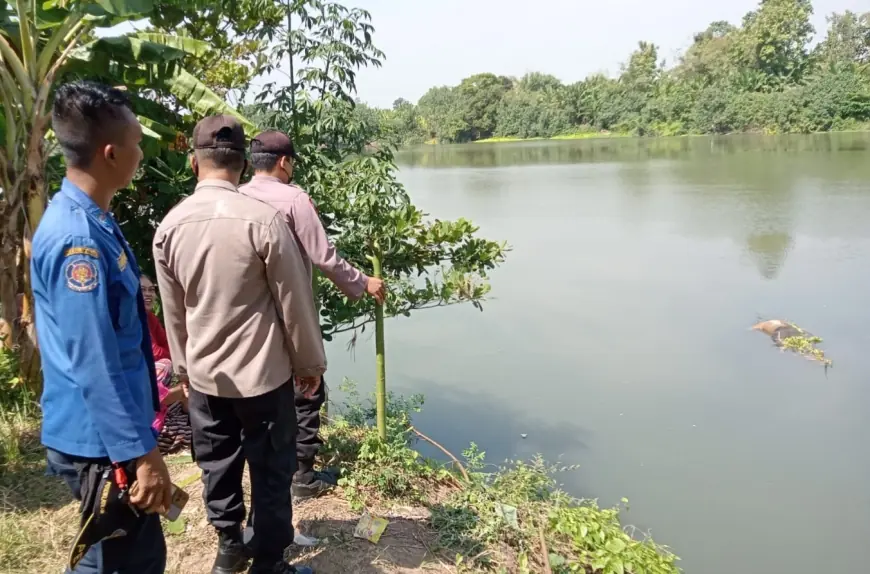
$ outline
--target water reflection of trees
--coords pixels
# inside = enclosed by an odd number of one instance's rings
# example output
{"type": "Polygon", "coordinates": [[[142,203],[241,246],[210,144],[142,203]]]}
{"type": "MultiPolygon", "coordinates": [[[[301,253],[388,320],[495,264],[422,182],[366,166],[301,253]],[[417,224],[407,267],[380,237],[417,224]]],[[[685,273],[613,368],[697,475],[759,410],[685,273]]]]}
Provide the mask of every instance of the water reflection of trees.
{"type": "Polygon", "coordinates": [[[789,252],[795,243],[789,233],[779,232],[762,234],[754,234],[747,237],[746,242],[746,249],[751,256],[760,274],[766,279],[775,279],[784,264],[789,252]]]}
{"type": "MultiPolygon", "coordinates": [[[[657,208],[656,198],[669,194],[666,217],[683,233],[697,237],[728,238],[737,243],[764,279],[775,279],[783,268],[792,248],[801,203],[816,193],[827,193],[818,182],[870,180],[870,173],[865,158],[870,146],[870,134],[862,133],[771,136],[748,135],[646,139],[640,138],[621,138],[573,141],[536,141],[512,143],[426,146],[402,151],[397,158],[400,165],[431,168],[471,167],[480,168],[531,165],[586,163],[613,163],[615,181],[605,174],[595,184],[611,185],[623,194],[624,215],[632,220],[645,219],[649,210],[657,208]]],[[[540,176],[541,185],[546,185],[547,172],[543,169],[540,176]]],[[[475,185],[496,191],[481,180],[475,185]]],[[[484,180],[489,181],[485,172],[480,172],[484,180]]]]}
{"type": "Polygon", "coordinates": [[[865,151],[870,149],[870,135],[863,133],[763,136],[748,134],[708,137],[642,138],[613,138],[609,139],[529,141],[488,144],[425,145],[404,149],[397,154],[397,162],[403,167],[448,168],[461,167],[497,167],[534,164],[562,164],[586,162],[622,162],[658,159],[691,160],[697,158],[755,152],[794,153],[804,152],[865,151]]]}

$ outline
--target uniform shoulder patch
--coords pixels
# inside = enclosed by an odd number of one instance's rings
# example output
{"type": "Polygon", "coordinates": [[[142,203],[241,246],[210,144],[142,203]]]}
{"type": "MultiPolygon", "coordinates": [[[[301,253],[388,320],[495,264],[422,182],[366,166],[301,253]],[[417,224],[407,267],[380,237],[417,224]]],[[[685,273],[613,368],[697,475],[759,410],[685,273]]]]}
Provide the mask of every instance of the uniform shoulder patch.
{"type": "Polygon", "coordinates": [[[76,246],[78,247],[70,247],[64,251],[64,257],[68,257],[76,255],[84,255],[89,256],[95,258],[99,258],[100,254],[95,248],[76,246]]]}
{"type": "Polygon", "coordinates": [[[95,290],[99,283],[98,270],[95,264],[89,260],[81,259],[75,259],[70,261],[66,265],[65,272],[66,282],[69,289],[78,292],[87,292],[95,290]]]}
{"type": "Polygon", "coordinates": [[[122,249],[121,253],[117,259],[117,263],[120,271],[123,272],[127,268],[128,262],[128,258],[125,251],[122,249]]]}

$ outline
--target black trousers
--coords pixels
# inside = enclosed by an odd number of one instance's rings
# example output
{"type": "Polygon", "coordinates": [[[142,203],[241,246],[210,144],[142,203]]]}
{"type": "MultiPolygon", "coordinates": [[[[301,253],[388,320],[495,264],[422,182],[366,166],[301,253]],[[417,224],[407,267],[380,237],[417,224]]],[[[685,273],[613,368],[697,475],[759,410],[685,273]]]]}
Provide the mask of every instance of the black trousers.
{"type": "MultiPolygon", "coordinates": [[[[166,560],[166,547],[159,515],[141,513],[137,526],[134,531],[127,535],[107,540],[92,546],[73,572],[77,574],[164,574],[166,560]]],[[[110,464],[108,460],[86,459],[65,454],[51,449],[47,449],[47,474],[62,478],[69,488],[74,498],[81,502],[83,495],[92,485],[88,485],[90,467],[97,465],[102,467],[110,464]]],[[[72,574],[68,568],[65,574],[72,574]]]]}
{"type": "Polygon", "coordinates": [[[297,469],[295,480],[301,483],[311,482],[315,477],[313,468],[316,456],[323,442],[319,435],[321,423],[320,411],[327,398],[326,381],[321,377],[321,384],[318,390],[311,398],[307,398],[296,388],[295,393],[295,407],[298,431],[296,439],[297,469]]]}
{"type": "Polygon", "coordinates": [[[243,497],[242,480],[246,460],[250,469],[252,510],[256,514],[258,527],[251,544],[255,564],[271,564],[281,560],[285,549],[293,542],[292,508],[288,494],[296,467],[295,439],[296,431],[293,385],[289,382],[275,390],[257,397],[233,399],[210,396],[190,388],[189,409],[192,431],[192,452],[203,473],[204,497],[209,522],[217,529],[232,537],[241,535],[241,525],[246,515],[243,497]]]}

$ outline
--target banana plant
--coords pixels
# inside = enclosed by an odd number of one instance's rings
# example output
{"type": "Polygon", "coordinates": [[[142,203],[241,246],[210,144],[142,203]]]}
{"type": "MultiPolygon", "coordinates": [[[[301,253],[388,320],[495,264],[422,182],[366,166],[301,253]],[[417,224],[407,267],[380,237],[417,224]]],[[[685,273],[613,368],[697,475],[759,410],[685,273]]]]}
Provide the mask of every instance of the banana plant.
{"type": "MultiPolygon", "coordinates": [[[[0,101],[4,113],[0,117],[0,346],[19,351],[20,378],[35,391],[39,384],[39,359],[35,336],[29,270],[31,239],[47,204],[46,161],[52,152],[49,135],[50,103],[56,83],[63,79],[88,78],[125,86],[130,92],[146,134],[156,139],[174,143],[176,132],[170,123],[174,114],[169,106],[202,115],[217,113],[238,114],[212,91],[183,68],[185,60],[207,54],[211,47],[201,41],[164,34],[135,32],[123,36],[98,38],[95,31],[127,21],[146,19],[154,7],[151,0],[17,0],[13,2],[0,2],[0,101]]],[[[250,131],[254,129],[249,122],[243,121],[250,131]]]]}

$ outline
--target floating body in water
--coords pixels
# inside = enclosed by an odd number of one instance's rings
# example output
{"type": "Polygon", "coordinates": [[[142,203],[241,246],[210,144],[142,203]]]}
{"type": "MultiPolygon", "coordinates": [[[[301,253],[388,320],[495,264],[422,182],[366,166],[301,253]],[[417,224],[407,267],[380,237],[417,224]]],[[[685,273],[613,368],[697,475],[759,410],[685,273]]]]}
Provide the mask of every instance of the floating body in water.
{"type": "Polygon", "coordinates": [[[787,349],[823,363],[827,369],[832,363],[825,355],[823,350],[817,348],[815,344],[823,342],[821,338],[813,335],[794,324],[780,320],[769,320],[758,323],[751,328],[755,330],[760,331],[770,336],[776,346],[784,350],[787,349]]]}
{"type": "Polygon", "coordinates": [[[784,340],[793,337],[802,337],[809,338],[814,337],[809,333],[792,324],[779,320],[767,320],[759,323],[753,326],[752,329],[761,331],[770,336],[774,343],[778,346],[782,346],[784,340]]]}

